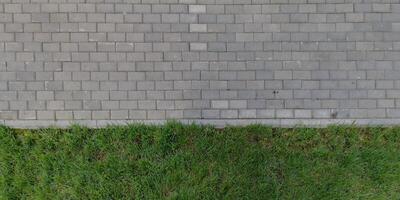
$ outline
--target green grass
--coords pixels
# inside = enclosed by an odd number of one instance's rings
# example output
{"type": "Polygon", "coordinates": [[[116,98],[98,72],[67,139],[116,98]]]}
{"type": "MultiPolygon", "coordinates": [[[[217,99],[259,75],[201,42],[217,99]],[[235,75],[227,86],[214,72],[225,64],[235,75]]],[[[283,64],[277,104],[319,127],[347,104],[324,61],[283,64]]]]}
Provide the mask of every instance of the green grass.
{"type": "Polygon", "coordinates": [[[318,129],[310,128],[278,129],[257,125],[245,127],[230,127],[223,129],[218,129],[208,126],[184,125],[172,122],[162,126],[147,126],[143,125],[113,126],[102,129],[92,129],[76,126],[66,129],[21,130],[4,127],[0,127],[0,199],[252,199],[385,199],[400,199],[400,128],[379,128],[333,127],[318,129]]]}

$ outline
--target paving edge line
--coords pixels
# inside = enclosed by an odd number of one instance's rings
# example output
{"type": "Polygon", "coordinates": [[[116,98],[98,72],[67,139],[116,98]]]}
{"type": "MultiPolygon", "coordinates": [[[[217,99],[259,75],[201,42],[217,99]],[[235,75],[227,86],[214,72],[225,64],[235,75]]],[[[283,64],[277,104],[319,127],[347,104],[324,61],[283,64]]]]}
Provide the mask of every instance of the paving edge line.
{"type": "MultiPolygon", "coordinates": [[[[261,124],[276,127],[294,127],[298,126],[313,127],[325,127],[329,125],[350,125],[352,124],[360,126],[393,126],[400,125],[400,119],[206,119],[195,119],[191,120],[175,120],[185,124],[189,124],[193,123],[198,124],[207,124],[219,127],[224,127],[230,125],[243,126],[253,124],[261,124]]],[[[92,128],[99,128],[111,125],[125,125],[134,123],[153,124],[160,125],[165,123],[169,120],[56,120],[58,121],[50,120],[0,120],[0,124],[15,128],[35,128],[56,127],[63,128],[68,127],[74,124],[78,124],[92,128]]]]}

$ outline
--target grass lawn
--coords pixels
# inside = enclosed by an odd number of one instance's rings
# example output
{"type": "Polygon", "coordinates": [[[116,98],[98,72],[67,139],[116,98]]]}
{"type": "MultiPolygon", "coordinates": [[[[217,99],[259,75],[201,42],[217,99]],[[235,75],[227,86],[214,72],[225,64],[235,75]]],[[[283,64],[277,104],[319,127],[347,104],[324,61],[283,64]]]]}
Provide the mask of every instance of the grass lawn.
{"type": "Polygon", "coordinates": [[[336,126],[322,129],[306,128],[284,129],[256,125],[245,127],[230,127],[223,129],[218,129],[208,126],[186,125],[172,122],[162,126],[147,126],[143,125],[113,126],[101,129],[92,129],[76,126],[64,129],[19,130],[0,126],[0,199],[235,199],[366,199],[400,199],[400,128],[361,128],[336,126]]]}

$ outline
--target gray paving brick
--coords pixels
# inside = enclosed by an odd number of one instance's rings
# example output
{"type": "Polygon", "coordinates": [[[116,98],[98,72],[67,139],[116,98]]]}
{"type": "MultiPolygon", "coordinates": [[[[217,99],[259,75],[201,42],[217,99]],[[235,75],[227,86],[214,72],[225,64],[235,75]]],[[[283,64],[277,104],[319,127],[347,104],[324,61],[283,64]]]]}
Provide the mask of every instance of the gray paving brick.
{"type": "Polygon", "coordinates": [[[190,43],[190,50],[193,51],[206,51],[207,49],[207,44],[205,43],[198,43],[192,42],[194,43],[190,43]]]}
{"type": "Polygon", "coordinates": [[[121,120],[128,119],[129,119],[129,111],[127,110],[112,110],[111,113],[111,119],[121,120]]]}
{"type": "Polygon", "coordinates": [[[55,112],[53,111],[37,111],[37,119],[53,120],[55,119],[55,112]]]}
{"type": "Polygon", "coordinates": [[[205,13],[206,11],[206,5],[189,5],[189,13],[205,13]]]}
{"type": "Polygon", "coordinates": [[[168,119],[192,120],[201,122],[240,123],[261,121],[270,124],[293,125],[298,122],[321,125],[342,120],[357,120],[361,123],[392,123],[399,117],[400,77],[400,35],[400,7],[396,1],[304,0],[300,1],[284,0],[220,0],[166,0],[142,1],[138,0],[118,2],[40,1],[19,0],[14,2],[5,1],[0,4],[0,76],[0,123],[33,126],[32,120],[45,124],[62,124],[70,120],[84,121],[89,124],[105,124],[112,121],[138,120],[161,121],[168,119]]]}

